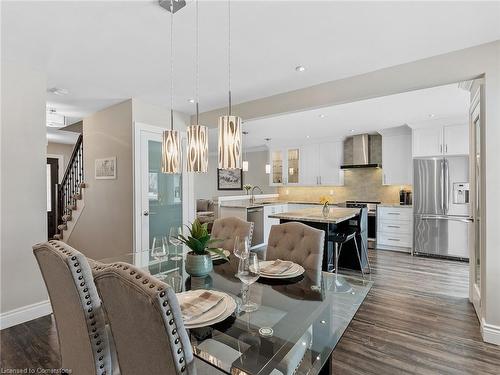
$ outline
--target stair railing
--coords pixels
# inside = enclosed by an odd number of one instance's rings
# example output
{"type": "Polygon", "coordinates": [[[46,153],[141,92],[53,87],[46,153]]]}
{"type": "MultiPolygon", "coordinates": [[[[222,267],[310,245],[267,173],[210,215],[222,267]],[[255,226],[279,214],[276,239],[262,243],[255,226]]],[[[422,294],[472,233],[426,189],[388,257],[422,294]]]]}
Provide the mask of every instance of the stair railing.
{"type": "Polygon", "coordinates": [[[76,206],[76,195],[81,194],[81,187],[84,182],[83,146],[83,136],[80,134],[75,145],[63,178],[58,187],[57,221],[58,225],[63,223],[63,216],[71,213],[70,207],[76,206]]]}

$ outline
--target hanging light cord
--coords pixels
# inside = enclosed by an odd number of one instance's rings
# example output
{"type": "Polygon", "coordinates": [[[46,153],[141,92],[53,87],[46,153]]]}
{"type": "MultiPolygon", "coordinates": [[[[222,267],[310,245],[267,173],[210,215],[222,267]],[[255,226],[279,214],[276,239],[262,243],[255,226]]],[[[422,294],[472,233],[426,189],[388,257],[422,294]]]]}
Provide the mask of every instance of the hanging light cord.
{"type": "Polygon", "coordinates": [[[230,117],[231,115],[232,110],[231,85],[231,4],[230,0],[228,0],[228,72],[229,104],[229,108],[228,113],[230,117]]]}
{"type": "Polygon", "coordinates": [[[174,80],[174,76],[173,78],[174,70],[174,56],[173,33],[173,26],[174,18],[173,20],[174,11],[174,7],[173,0],[171,0],[170,3],[171,18],[170,31],[170,41],[171,47],[170,66],[171,75],[170,90],[170,108],[171,106],[170,113],[170,120],[171,130],[173,130],[173,112],[174,80]]]}
{"type": "Polygon", "coordinates": [[[199,7],[198,0],[196,0],[196,4],[195,2],[196,8],[196,81],[195,85],[196,105],[196,124],[199,125],[199,15],[199,7]]]}

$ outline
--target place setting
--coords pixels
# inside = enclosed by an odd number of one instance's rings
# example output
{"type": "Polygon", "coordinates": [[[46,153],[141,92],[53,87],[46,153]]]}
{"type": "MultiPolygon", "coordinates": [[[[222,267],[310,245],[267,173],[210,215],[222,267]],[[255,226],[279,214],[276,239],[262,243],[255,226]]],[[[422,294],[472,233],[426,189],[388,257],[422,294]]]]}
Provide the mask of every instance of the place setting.
{"type": "Polygon", "coordinates": [[[302,278],[305,271],[305,269],[300,265],[291,261],[277,259],[275,260],[261,261],[259,265],[260,267],[260,276],[267,281],[292,282],[296,282],[298,278],[302,278]]]}

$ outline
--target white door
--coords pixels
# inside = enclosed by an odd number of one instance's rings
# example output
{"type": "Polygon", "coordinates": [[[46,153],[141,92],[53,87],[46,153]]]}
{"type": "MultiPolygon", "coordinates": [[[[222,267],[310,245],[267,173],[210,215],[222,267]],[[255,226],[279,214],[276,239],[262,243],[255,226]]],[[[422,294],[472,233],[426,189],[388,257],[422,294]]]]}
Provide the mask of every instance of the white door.
{"type": "Polygon", "coordinates": [[[442,127],[430,126],[431,127],[413,129],[413,157],[420,157],[437,156],[442,155],[443,151],[443,140],[442,127]]]}
{"type": "Polygon", "coordinates": [[[400,134],[402,135],[384,136],[382,138],[382,154],[383,184],[385,185],[408,185],[412,184],[412,169],[413,171],[411,148],[411,134],[400,134]]]}
{"type": "MultiPolygon", "coordinates": [[[[171,227],[178,227],[193,219],[189,213],[193,205],[190,195],[190,178],[182,178],[187,174],[165,174],[161,172],[161,165],[162,133],[163,129],[141,124],[135,124],[136,129],[135,142],[135,169],[135,212],[136,222],[135,236],[136,252],[140,252],[141,256],[137,256],[135,260],[136,264],[143,265],[151,260],[147,251],[151,249],[153,240],[162,241],[162,237],[167,237],[171,227]]],[[[183,165],[183,172],[186,166],[183,165]]]]}
{"type": "Polygon", "coordinates": [[[474,220],[473,224],[469,226],[469,247],[470,251],[469,266],[469,297],[479,318],[482,318],[481,309],[481,270],[484,259],[484,246],[482,242],[483,236],[483,226],[482,221],[483,217],[482,182],[482,159],[481,148],[484,125],[484,117],[481,116],[481,103],[484,98],[484,88],[483,84],[478,84],[476,80],[471,93],[472,101],[471,100],[469,132],[470,136],[470,155],[469,159],[470,169],[470,204],[471,214],[474,220]]]}
{"type": "Polygon", "coordinates": [[[453,125],[445,126],[443,131],[444,135],[444,153],[447,155],[469,155],[469,124],[464,124],[462,125],[453,125]]]}

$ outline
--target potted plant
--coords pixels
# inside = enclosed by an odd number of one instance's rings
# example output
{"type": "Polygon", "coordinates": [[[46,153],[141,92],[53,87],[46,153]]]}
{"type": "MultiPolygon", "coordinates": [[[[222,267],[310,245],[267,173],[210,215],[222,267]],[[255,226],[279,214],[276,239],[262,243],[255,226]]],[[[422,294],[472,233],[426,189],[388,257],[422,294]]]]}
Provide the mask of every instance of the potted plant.
{"type": "Polygon", "coordinates": [[[227,260],[227,258],[221,249],[210,247],[210,245],[220,240],[211,238],[211,236],[208,232],[208,223],[201,224],[199,220],[195,219],[190,228],[188,226],[189,234],[187,237],[179,234],[178,239],[187,246],[190,250],[187,255],[185,264],[186,272],[192,276],[199,277],[205,276],[213,270],[212,258],[210,253],[215,253],[227,260]]]}
{"type": "Polygon", "coordinates": [[[324,217],[328,217],[329,213],[329,205],[331,202],[330,198],[326,196],[322,196],[321,198],[320,196],[320,203],[324,205],[323,206],[322,212],[324,217]]]}

